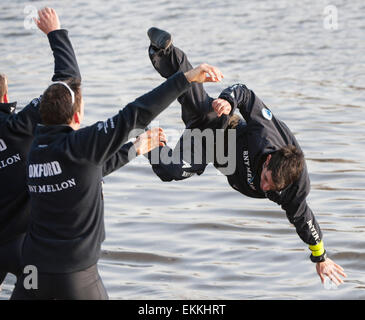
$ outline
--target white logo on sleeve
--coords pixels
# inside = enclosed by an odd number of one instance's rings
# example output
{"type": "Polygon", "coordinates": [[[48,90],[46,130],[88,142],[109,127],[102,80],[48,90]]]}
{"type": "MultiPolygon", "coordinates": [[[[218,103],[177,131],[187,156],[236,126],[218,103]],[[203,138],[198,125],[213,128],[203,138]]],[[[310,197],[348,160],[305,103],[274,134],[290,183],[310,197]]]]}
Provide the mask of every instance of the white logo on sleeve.
{"type": "Polygon", "coordinates": [[[272,119],[272,112],[267,108],[263,108],[262,110],[262,114],[265,119],[270,120],[272,119]]]}
{"type": "Polygon", "coordinates": [[[99,132],[100,131],[102,130],[104,126],[103,122],[99,122],[97,126],[99,132]]]}
{"type": "Polygon", "coordinates": [[[36,107],[40,104],[42,96],[38,97],[40,98],[36,98],[31,101],[31,104],[34,106],[32,107],[36,107]]]}
{"type": "Polygon", "coordinates": [[[99,122],[97,126],[99,132],[100,131],[103,129],[106,134],[108,133],[108,129],[109,127],[108,120],[110,123],[110,128],[113,129],[115,128],[115,124],[114,123],[113,118],[111,118],[107,119],[107,120],[103,122],[99,122]]]}

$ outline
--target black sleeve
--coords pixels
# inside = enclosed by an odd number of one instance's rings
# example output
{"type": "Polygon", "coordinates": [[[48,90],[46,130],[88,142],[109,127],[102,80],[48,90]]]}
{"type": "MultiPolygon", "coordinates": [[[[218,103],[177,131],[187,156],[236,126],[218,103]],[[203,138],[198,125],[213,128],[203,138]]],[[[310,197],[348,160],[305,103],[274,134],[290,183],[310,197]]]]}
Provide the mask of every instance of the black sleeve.
{"type": "MultiPolygon", "coordinates": [[[[150,163],[155,174],[163,181],[170,181],[174,180],[177,181],[189,178],[196,174],[200,175],[203,173],[208,164],[206,157],[206,145],[205,141],[200,141],[199,138],[197,144],[191,130],[186,129],[173,150],[167,145],[154,149],[146,155],[150,163]]],[[[210,162],[214,162],[212,158],[210,162]]]]}
{"type": "Polygon", "coordinates": [[[120,168],[125,165],[129,162],[133,160],[137,155],[136,151],[132,142],[131,142],[124,144],[118,152],[110,157],[103,165],[103,176],[106,176],[114,171],[118,170],[120,168]]]}
{"type": "MultiPolygon", "coordinates": [[[[64,80],[68,78],[73,77],[81,79],[81,76],[76,58],[70,39],[69,39],[67,30],[62,29],[53,31],[48,34],[49,43],[54,55],[54,74],[52,78],[53,81],[64,80]]],[[[36,124],[41,122],[39,111],[39,105],[41,100],[41,96],[34,99],[24,108],[12,118],[13,123],[11,125],[17,132],[32,135],[36,124]]]]}
{"type": "Polygon", "coordinates": [[[13,115],[9,120],[9,124],[14,132],[16,132],[19,134],[29,135],[33,135],[36,124],[41,122],[39,111],[39,106],[41,97],[34,99],[25,107],[18,113],[13,115]]]}
{"type": "Polygon", "coordinates": [[[189,88],[190,84],[183,73],[179,72],[172,76],[155,89],[131,102],[115,116],[108,119],[104,122],[100,121],[90,126],[75,131],[71,138],[71,143],[72,149],[69,150],[76,156],[87,160],[97,165],[101,165],[120,149],[123,144],[128,140],[137,136],[142,132],[133,129],[144,129],[156,117],[171,103],[186,90],[189,88]]]}
{"type": "Polygon", "coordinates": [[[234,109],[238,108],[247,123],[253,120],[263,121],[262,112],[264,108],[268,109],[264,103],[258,98],[252,90],[248,89],[245,85],[241,84],[235,84],[223,90],[219,97],[219,98],[227,100],[231,105],[233,110],[234,109]]]}
{"type": "Polygon", "coordinates": [[[54,74],[51,81],[58,81],[65,80],[69,78],[76,78],[81,80],[81,76],[75,53],[74,52],[73,47],[69,38],[67,30],[62,29],[50,32],[47,36],[49,40],[50,46],[53,52],[54,58],[54,74]]]}
{"type": "MultiPolygon", "coordinates": [[[[299,180],[288,188],[289,189],[283,191],[281,206],[283,210],[285,210],[287,218],[295,227],[297,233],[302,240],[309,245],[314,245],[319,243],[322,239],[322,233],[319,225],[312,211],[306,202],[306,198],[309,192],[310,184],[306,167],[305,167],[299,180]]],[[[274,199],[270,199],[276,202],[274,199]]]]}

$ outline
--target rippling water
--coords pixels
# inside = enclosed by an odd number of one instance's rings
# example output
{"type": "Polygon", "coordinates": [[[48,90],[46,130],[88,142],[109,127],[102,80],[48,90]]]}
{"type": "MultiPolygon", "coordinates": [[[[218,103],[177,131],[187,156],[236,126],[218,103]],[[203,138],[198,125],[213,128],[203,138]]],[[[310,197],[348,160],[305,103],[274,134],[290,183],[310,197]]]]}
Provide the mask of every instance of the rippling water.
{"type": "MultiPolygon", "coordinates": [[[[26,1],[2,0],[0,4],[0,71],[9,75],[10,100],[17,100],[20,108],[44,90],[51,78],[53,62],[46,37],[38,31],[24,28],[24,21],[33,7],[52,6],[58,11],[63,27],[69,29],[83,76],[86,125],[113,115],[120,107],[159,84],[162,80],[152,67],[147,56],[148,41],[146,31],[152,25],[164,28],[173,33],[174,43],[187,52],[193,65],[205,62],[219,66],[225,76],[223,83],[206,85],[207,90],[213,97],[230,84],[242,82],[252,89],[294,132],[306,155],[312,186],[308,201],[321,226],[329,256],[344,268],[349,278],[336,290],[325,290],[310,260],[308,248],[299,238],[279,207],[268,200],[257,200],[244,197],[229,187],[225,178],[210,165],[204,174],[182,182],[162,183],[154,174],[144,158],[136,160],[104,180],[106,236],[99,265],[101,275],[111,299],[365,299],[365,163],[364,158],[365,110],[365,41],[364,2],[359,0],[350,1],[215,1],[104,1],[98,0],[78,1],[26,1]],[[327,30],[324,24],[324,10],[329,5],[336,6],[338,14],[338,30],[327,30]]],[[[183,130],[179,105],[176,101],[154,122],[168,131],[172,145],[183,130]]],[[[9,275],[0,294],[0,299],[8,299],[15,279],[9,275]]]]}

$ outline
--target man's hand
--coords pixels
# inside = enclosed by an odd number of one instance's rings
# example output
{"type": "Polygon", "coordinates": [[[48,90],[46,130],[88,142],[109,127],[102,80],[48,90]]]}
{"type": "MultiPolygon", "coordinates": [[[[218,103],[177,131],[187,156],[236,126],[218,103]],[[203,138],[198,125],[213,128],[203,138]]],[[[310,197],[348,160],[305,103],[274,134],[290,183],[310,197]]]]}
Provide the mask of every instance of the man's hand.
{"type": "Polygon", "coordinates": [[[185,73],[186,79],[190,82],[196,82],[200,83],[209,82],[218,82],[222,80],[223,76],[219,69],[213,66],[206,64],[202,64],[197,67],[186,72],[185,73]]]}
{"type": "Polygon", "coordinates": [[[138,155],[144,154],[149,152],[155,148],[159,146],[163,146],[166,144],[167,140],[166,136],[162,128],[153,128],[143,133],[143,134],[137,137],[135,142],[134,143],[135,148],[138,155]]]}
{"type": "Polygon", "coordinates": [[[327,258],[324,262],[318,262],[316,265],[316,269],[318,274],[321,279],[321,280],[324,285],[325,280],[325,276],[326,276],[333,282],[338,286],[339,285],[344,282],[343,281],[340,277],[340,275],[344,277],[348,276],[344,273],[344,269],[340,266],[333,262],[331,259],[327,258]]]}
{"type": "Polygon", "coordinates": [[[215,99],[212,103],[212,106],[218,117],[220,117],[222,114],[229,115],[232,109],[230,103],[226,100],[218,98],[219,99],[215,99]]]}
{"type": "Polygon", "coordinates": [[[60,22],[56,12],[53,8],[47,8],[47,7],[43,9],[38,11],[39,19],[34,18],[34,20],[39,29],[45,33],[46,35],[51,32],[55,30],[59,30],[60,28],[60,22]]]}

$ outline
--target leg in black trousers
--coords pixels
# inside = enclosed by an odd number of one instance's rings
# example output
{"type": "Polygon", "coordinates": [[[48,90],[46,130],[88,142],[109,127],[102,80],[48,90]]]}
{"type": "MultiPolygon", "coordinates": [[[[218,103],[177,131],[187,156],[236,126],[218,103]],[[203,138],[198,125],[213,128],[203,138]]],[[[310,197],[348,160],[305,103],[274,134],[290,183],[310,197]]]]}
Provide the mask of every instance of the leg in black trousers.
{"type": "Polygon", "coordinates": [[[19,279],[22,273],[21,260],[21,255],[24,238],[26,234],[22,234],[12,240],[7,242],[0,245],[0,287],[8,273],[12,273],[19,279]]]}
{"type": "MultiPolygon", "coordinates": [[[[225,129],[228,123],[228,118],[225,114],[218,118],[212,107],[213,98],[208,95],[204,89],[203,84],[193,83],[190,89],[180,96],[178,100],[182,108],[182,119],[187,129],[180,139],[174,150],[167,146],[156,149],[149,154],[148,157],[152,165],[153,170],[163,181],[182,180],[190,177],[195,174],[202,174],[209,162],[213,162],[213,159],[207,159],[206,154],[206,146],[205,141],[195,140],[189,137],[188,131],[195,129],[203,130],[208,129],[225,129]],[[193,152],[196,146],[202,152],[193,152]],[[174,159],[173,163],[169,162],[169,159],[174,159]]],[[[148,52],[151,61],[155,69],[159,72],[162,77],[167,78],[175,73],[180,71],[185,72],[193,68],[188,60],[186,55],[183,51],[171,44],[167,49],[157,49],[151,45],[148,52]]]]}
{"type": "Polygon", "coordinates": [[[108,300],[108,295],[98,272],[97,265],[94,265],[81,271],[65,274],[53,274],[39,273],[37,279],[38,279],[37,288],[26,288],[25,285],[27,275],[23,274],[20,278],[12,295],[10,300],[108,300]]]}

